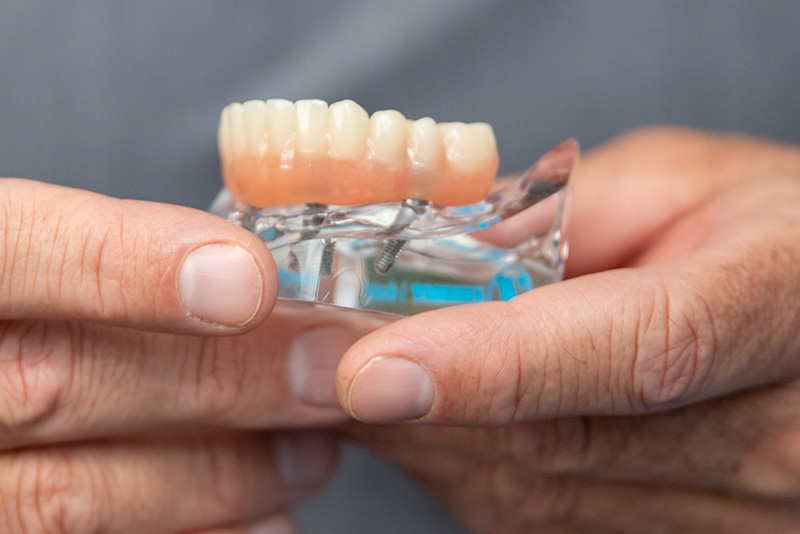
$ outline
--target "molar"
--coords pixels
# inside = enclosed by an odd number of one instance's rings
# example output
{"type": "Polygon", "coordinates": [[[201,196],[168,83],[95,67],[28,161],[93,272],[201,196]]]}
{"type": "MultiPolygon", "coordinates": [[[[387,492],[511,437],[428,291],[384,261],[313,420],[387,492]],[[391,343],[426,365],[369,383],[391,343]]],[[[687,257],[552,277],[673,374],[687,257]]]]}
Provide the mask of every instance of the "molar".
{"type": "Polygon", "coordinates": [[[438,125],[439,132],[449,166],[456,169],[470,171],[476,162],[489,161],[496,155],[496,143],[491,126],[485,123],[475,123],[467,124],[459,122],[443,123],[438,125]]]}

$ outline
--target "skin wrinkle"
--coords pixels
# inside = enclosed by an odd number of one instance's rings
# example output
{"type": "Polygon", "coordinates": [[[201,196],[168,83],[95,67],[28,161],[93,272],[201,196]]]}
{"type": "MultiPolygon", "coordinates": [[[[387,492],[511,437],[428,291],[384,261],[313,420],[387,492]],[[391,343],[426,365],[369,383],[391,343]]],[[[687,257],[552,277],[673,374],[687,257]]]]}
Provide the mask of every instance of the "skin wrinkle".
{"type": "MultiPolygon", "coordinates": [[[[95,274],[97,301],[100,313],[105,316],[107,312],[105,302],[102,269],[106,247],[108,241],[112,226],[108,225],[99,240],[96,251],[93,255],[89,253],[88,243],[85,243],[83,262],[82,261],[81,272],[90,272],[95,274]],[[86,268],[89,261],[93,264],[91,269],[86,268]]],[[[120,292],[118,298],[121,302],[123,309],[125,308],[124,296],[124,292],[120,292]]],[[[87,242],[94,229],[87,229],[85,234],[87,242]]]]}
{"type": "MultiPolygon", "coordinates": [[[[244,497],[243,492],[244,488],[237,488],[237,483],[231,475],[231,469],[238,463],[236,459],[227,456],[235,454],[233,451],[229,451],[217,446],[213,443],[208,443],[205,451],[206,453],[203,458],[203,462],[210,466],[210,477],[213,482],[209,485],[214,488],[213,497],[214,502],[222,509],[227,509],[231,508],[244,497]]],[[[242,455],[243,451],[239,450],[237,454],[242,455]]]]}
{"type": "MultiPolygon", "coordinates": [[[[17,371],[19,378],[19,382],[21,389],[21,404],[23,407],[30,406],[31,399],[28,384],[27,375],[25,368],[24,358],[26,357],[23,347],[23,341],[26,336],[33,329],[33,325],[29,325],[27,331],[23,331],[19,337],[16,359],[17,365],[17,371]]],[[[9,422],[13,419],[13,411],[15,407],[9,405],[9,422]]],[[[24,426],[28,426],[28,423],[38,422],[39,417],[34,417],[33,419],[25,423],[24,426]]]]}
{"type": "Polygon", "coordinates": [[[59,229],[65,228],[63,221],[63,208],[56,210],[56,225],[52,232],[53,243],[49,249],[50,253],[47,262],[48,268],[53,265],[57,265],[58,269],[55,288],[52,286],[53,280],[52,275],[44,277],[48,302],[53,303],[60,302],[63,297],[63,292],[64,288],[69,286],[65,281],[65,274],[66,260],[69,248],[69,238],[60,239],[59,229]],[[60,261],[56,261],[55,256],[58,244],[61,244],[59,257],[60,261]]]}
{"type": "Polygon", "coordinates": [[[72,362],[70,379],[62,394],[62,398],[72,398],[75,407],[70,415],[74,420],[74,426],[79,428],[88,426],[87,422],[91,419],[94,409],[84,410],[82,417],[78,407],[83,406],[97,407],[102,406],[101,393],[103,389],[101,383],[107,378],[108,366],[104,366],[98,356],[98,346],[97,331],[87,329],[80,323],[75,323],[70,330],[72,332],[70,349],[72,356],[72,362]],[[88,377],[84,382],[78,385],[74,383],[76,375],[88,377]]]}
{"type": "MultiPolygon", "coordinates": [[[[203,393],[206,389],[205,386],[209,379],[205,377],[205,369],[208,365],[209,353],[216,349],[212,346],[214,340],[204,337],[199,340],[201,347],[199,352],[201,357],[197,359],[197,363],[195,371],[195,399],[202,402],[205,398],[203,393]]],[[[212,373],[210,379],[215,385],[218,390],[222,387],[221,386],[216,375],[212,373]]]]}
{"type": "MultiPolygon", "coordinates": [[[[579,398],[582,389],[590,390],[594,398],[593,406],[586,409],[593,412],[601,408],[601,392],[605,386],[606,392],[612,392],[612,383],[615,379],[614,362],[616,356],[614,342],[616,317],[593,313],[589,316],[579,315],[587,325],[580,324],[577,328],[573,328],[572,332],[585,333],[584,339],[578,336],[578,340],[587,339],[592,349],[590,358],[583,362],[582,369],[575,368],[576,375],[573,389],[574,401],[573,408],[582,404],[579,398]],[[582,375],[589,378],[593,383],[584,385],[579,381],[582,375]],[[593,333],[602,331],[606,334],[600,337],[593,333]],[[608,319],[607,327],[603,327],[603,319],[608,319]],[[590,368],[590,362],[595,368],[590,368]]],[[[609,292],[609,299],[613,300],[619,297],[617,288],[605,281],[597,286],[609,292]]],[[[592,310],[592,306],[585,306],[585,299],[575,311],[582,309],[592,310]]],[[[572,340],[566,338],[562,344],[569,347],[575,344],[572,340]]],[[[560,405],[558,413],[570,413],[564,410],[560,405]]],[[[609,399],[614,406],[614,399],[612,395],[609,399]]],[[[564,391],[563,382],[558,386],[564,391]]],[[[572,361],[581,361],[577,358],[573,357],[572,361]]]]}
{"type": "MultiPolygon", "coordinates": [[[[3,283],[6,290],[5,295],[4,304],[10,304],[13,293],[13,289],[18,282],[14,278],[19,276],[20,270],[24,265],[25,258],[19,257],[19,248],[22,242],[23,220],[20,205],[15,210],[12,206],[14,199],[9,198],[5,212],[3,232],[4,238],[3,279],[3,283]]],[[[11,310],[4,309],[3,317],[9,317],[11,310]]],[[[25,204],[21,202],[18,204],[25,204]]]]}
{"type": "MultiPolygon", "coordinates": [[[[2,258],[0,258],[0,288],[8,286],[8,290],[2,302],[8,302],[10,293],[10,284],[8,284],[7,273],[10,269],[10,265],[13,265],[13,258],[9,262],[9,248],[11,220],[11,207],[10,188],[5,189],[0,186],[0,190],[6,193],[0,204],[0,240],[2,240],[2,258]]],[[[0,307],[0,318],[4,315],[0,307]]]]}
{"type": "MultiPolygon", "coordinates": [[[[541,371],[539,381],[540,383],[537,388],[536,402],[533,408],[533,414],[540,413],[543,400],[543,396],[545,389],[544,384],[548,383],[549,363],[550,358],[548,353],[546,351],[542,357],[541,351],[538,359],[541,363],[541,371]]],[[[522,359],[520,359],[520,373],[517,388],[520,393],[520,382],[523,375],[522,363],[522,359]]],[[[517,412],[519,409],[519,403],[522,398],[521,394],[518,393],[517,400],[517,412]]],[[[515,411],[515,420],[518,420],[517,414],[515,411]]]]}
{"type": "MultiPolygon", "coordinates": [[[[34,465],[32,476],[27,478],[31,486],[27,488],[22,480],[26,479],[24,469],[19,474],[18,497],[17,501],[20,505],[19,516],[20,524],[26,532],[43,532],[64,533],[77,531],[73,527],[69,518],[66,493],[74,490],[79,480],[71,460],[66,453],[58,454],[48,448],[34,458],[28,458],[27,466],[32,460],[34,465]],[[27,513],[23,503],[31,503],[33,514],[27,513]],[[36,524],[31,526],[28,520],[32,516],[36,517],[36,524]]],[[[73,499],[78,502],[87,502],[82,499],[73,499]]]]}
{"type": "MultiPolygon", "coordinates": [[[[134,287],[139,286],[139,277],[137,272],[139,261],[128,262],[126,268],[132,271],[132,275],[122,271],[116,272],[112,271],[111,267],[118,266],[118,260],[114,258],[108,259],[108,255],[118,253],[111,243],[112,239],[121,243],[125,241],[124,228],[124,218],[120,209],[120,214],[115,216],[114,224],[107,224],[104,229],[99,229],[90,222],[86,234],[87,238],[86,249],[88,257],[85,257],[80,270],[85,273],[91,273],[95,278],[95,291],[102,316],[111,319],[125,321],[130,317],[130,305],[127,292],[123,288],[127,285],[134,287]],[[90,239],[91,235],[95,237],[98,230],[103,232],[99,238],[90,239]],[[115,303],[111,309],[107,309],[106,301],[115,303]],[[109,295],[112,285],[115,290],[109,295]],[[128,283],[129,277],[132,282],[128,283]]],[[[141,257],[137,252],[141,248],[134,248],[131,252],[131,257],[141,257]]],[[[138,234],[134,233],[134,245],[138,234]]],[[[147,265],[152,265],[153,261],[146,261],[147,265]]],[[[146,246],[145,251],[151,250],[146,246]]]]}
{"type": "MultiPolygon", "coordinates": [[[[517,356],[518,366],[516,403],[512,423],[525,419],[539,417],[545,397],[548,393],[545,384],[549,384],[548,376],[551,372],[549,363],[552,355],[548,348],[553,345],[541,340],[542,332],[535,326],[530,328],[531,337],[519,335],[520,351],[517,356]],[[532,404],[525,402],[531,413],[519,414],[520,403],[530,397],[534,391],[536,401],[532,404]],[[526,371],[525,366],[526,361],[531,368],[530,372],[526,371]],[[525,376],[533,378],[528,381],[522,380],[525,376]]],[[[522,317],[533,316],[539,319],[539,324],[549,324],[552,317],[552,311],[536,307],[530,307],[523,298],[518,297],[508,302],[513,311],[509,315],[522,327],[522,317]]],[[[557,373],[561,373],[560,365],[555,365],[557,373]]],[[[529,330],[525,328],[519,329],[523,332],[529,330]]],[[[563,342],[560,346],[569,346],[563,342]]],[[[556,355],[556,362],[560,361],[556,355]]]]}
{"type": "MultiPolygon", "coordinates": [[[[605,381],[605,388],[612,413],[617,411],[619,394],[614,391],[626,391],[625,383],[621,378],[621,373],[614,372],[616,358],[618,358],[616,337],[620,337],[624,344],[627,328],[627,297],[623,295],[619,297],[620,303],[620,314],[611,314],[608,323],[608,337],[606,351],[607,357],[607,380],[602,380],[600,372],[596,373],[595,390],[595,406],[600,410],[602,395],[603,384],[605,381]]],[[[635,354],[630,368],[634,369],[636,358],[635,354]]]]}
{"type": "MultiPolygon", "coordinates": [[[[489,342],[485,348],[481,350],[481,367],[477,373],[476,391],[479,392],[474,396],[482,400],[486,395],[486,393],[492,391],[491,385],[493,381],[496,381],[499,369],[492,378],[487,380],[487,376],[489,372],[489,366],[495,358],[507,358],[508,353],[504,349],[503,345],[496,339],[489,335],[485,335],[489,342]],[[486,385],[488,381],[489,386],[486,385]]],[[[487,421],[494,419],[496,396],[490,393],[484,407],[481,408],[483,412],[483,418],[487,421]]],[[[488,321],[484,329],[487,334],[500,328],[502,324],[501,320],[492,319],[488,321]]],[[[472,396],[465,395],[462,390],[462,398],[470,402],[472,396]]],[[[504,364],[502,363],[499,366],[501,369],[504,364]]],[[[498,414],[498,419],[501,419],[500,414],[498,414]]],[[[471,406],[468,410],[472,410],[471,406]]]]}
{"type": "Polygon", "coordinates": [[[87,464],[87,469],[91,470],[93,476],[89,476],[89,495],[88,502],[94,504],[93,508],[96,525],[95,530],[100,532],[111,530],[111,517],[116,517],[116,500],[106,497],[115,493],[112,479],[113,469],[101,469],[96,463],[93,470],[91,464],[87,464]],[[105,499],[104,506],[95,505],[105,499]]]}
{"type": "MultiPolygon", "coordinates": [[[[13,262],[14,268],[9,286],[9,294],[13,295],[12,285],[24,288],[26,287],[30,258],[29,254],[32,244],[32,235],[28,233],[28,239],[23,239],[26,219],[25,215],[26,205],[23,199],[19,206],[19,223],[18,232],[14,244],[13,262]],[[21,273],[22,280],[13,281],[13,273],[21,273]],[[24,251],[19,250],[22,246],[26,247],[24,251]]],[[[30,209],[35,211],[35,195],[31,195],[30,204],[30,209]]]]}
{"type": "MultiPolygon", "coordinates": [[[[638,389],[640,389],[639,398],[640,407],[644,405],[644,400],[641,393],[642,385],[637,386],[637,382],[639,362],[639,355],[641,344],[641,338],[646,338],[653,324],[655,315],[654,308],[654,304],[656,300],[654,288],[651,294],[652,301],[648,314],[645,310],[641,295],[638,301],[638,324],[633,328],[634,338],[632,346],[633,350],[631,362],[631,371],[629,379],[629,387],[623,388],[626,392],[631,407],[635,407],[634,396],[634,392],[638,389]],[[646,316],[647,320],[641,320],[646,316]]],[[[623,299],[623,312],[625,311],[624,304],[626,299],[623,299]]]]}
{"type": "MultiPolygon", "coordinates": [[[[669,289],[662,281],[660,289],[663,300],[662,301],[664,322],[663,329],[663,361],[664,369],[660,376],[660,386],[654,395],[648,395],[646,386],[642,385],[640,392],[642,406],[649,412],[652,408],[652,404],[647,398],[651,396],[656,399],[656,405],[663,397],[666,386],[665,381],[668,368],[668,355],[670,354],[671,330],[672,322],[671,318],[672,314],[672,306],[669,289]]],[[[654,302],[653,318],[656,312],[656,307],[654,302]]],[[[636,348],[638,353],[639,347],[636,348]]]]}
{"type": "MultiPolygon", "coordinates": [[[[503,355],[502,362],[493,379],[495,383],[511,383],[515,385],[509,391],[503,393],[513,398],[511,412],[507,418],[506,423],[511,423],[517,420],[517,416],[520,400],[522,357],[530,357],[521,335],[513,335],[507,342],[503,355]],[[501,380],[507,369],[512,369],[511,373],[515,378],[508,380],[501,380]],[[510,359],[514,361],[509,362],[510,359]]],[[[507,321],[512,320],[519,323],[518,316],[513,313],[513,309],[503,315],[507,321]]],[[[493,401],[489,405],[490,415],[496,411],[501,413],[507,411],[507,407],[502,406],[498,409],[492,407],[493,401]]],[[[508,303],[504,303],[505,308],[511,308],[508,303]]],[[[513,328],[512,331],[518,332],[520,328],[513,328]]]]}
{"type": "MultiPolygon", "coordinates": [[[[54,417],[59,405],[59,393],[43,385],[33,388],[30,383],[32,372],[37,375],[42,372],[42,365],[48,366],[55,349],[47,349],[49,341],[53,336],[43,324],[35,322],[17,324],[15,328],[6,328],[2,339],[3,351],[3,368],[12,364],[6,360],[10,351],[13,361],[15,374],[3,373],[10,388],[3,388],[13,394],[5,396],[7,412],[2,417],[6,420],[0,423],[0,430],[10,438],[19,433],[30,433],[43,426],[54,417]],[[33,355],[30,349],[26,350],[32,343],[36,345],[33,355]],[[14,343],[12,349],[8,348],[8,343],[14,343]],[[13,336],[11,342],[9,342],[9,336],[13,336]],[[15,390],[19,395],[13,395],[15,390]]],[[[0,449],[6,447],[0,444],[0,449]]]]}
{"type": "Polygon", "coordinates": [[[227,347],[228,342],[235,345],[235,341],[222,338],[205,337],[200,339],[202,356],[198,358],[195,399],[203,406],[203,412],[216,419],[225,419],[239,408],[238,402],[246,389],[245,384],[248,377],[246,358],[233,358],[228,355],[238,354],[234,347],[227,347]]]}
{"type": "Polygon", "coordinates": [[[719,337],[717,323],[709,302],[700,292],[694,292],[695,302],[701,307],[704,317],[709,326],[711,343],[708,349],[708,356],[707,371],[701,380],[699,380],[700,384],[699,389],[704,389],[710,380],[710,370],[718,367],[718,357],[719,337]]]}
{"type": "Polygon", "coordinates": [[[669,377],[671,371],[674,376],[668,381],[672,384],[665,383],[665,391],[668,398],[682,399],[688,392],[701,389],[694,384],[699,382],[700,368],[708,365],[701,365],[701,335],[690,318],[683,315],[683,326],[686,331],[685,343],[683,339],[673,344],[680,348],[677,350],[673,349],[670,354],[675,353],[675,358],[667,358],[667,368],[664,376],[669,377]]]}
{"type": "MultiPolygon", "coordinates": [[[[657,310],[663,306],[664,326],[664,335],[658,334],[653,339],[657,345],[663,344],[662,348],[654,349],[637,346],[636,352],[657,350],[647,356],[646,367],[636,375],[642,375],[645,381],[639,389],[642,405],[646,411],[658,410],[684,403],[697,386],[700,367],[708,369],[707,363],[699,364],[708,360],[702,347],[701,335],[694,329],[692,317],[685,315],[686,305],[680,306],[673,305],[672,286],[663,281],[659,293],[663,298],[654,297],[656,301],[664,304],[654,305],[653,318],[661,314],[657,310]],[[647,376],[657,372],[657,387],[649,386],[647,376]],[[675,317],[676,313],[681,314],[682,321],[675,317]],[[682,337],[676,341],[675,335],[682,337]]],[[[650,319],[649,324],[653,323],[654,319],[650,319]]],[[[701,374],[706,376],[707,371],[701,374]]]]}

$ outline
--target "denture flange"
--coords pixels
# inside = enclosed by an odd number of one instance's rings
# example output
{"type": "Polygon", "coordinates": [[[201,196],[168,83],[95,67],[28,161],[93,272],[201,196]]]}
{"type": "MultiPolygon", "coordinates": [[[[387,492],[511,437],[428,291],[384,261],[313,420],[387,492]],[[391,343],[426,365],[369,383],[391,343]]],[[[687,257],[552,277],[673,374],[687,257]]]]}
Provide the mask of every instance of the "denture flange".
{"type": "Polygon", "coordinates": [[[349,205],[417,198],[449,207],[477,202],[486,196],[497,171],[499,161],[494,135],[490,125],[483,123],[435,123],[430,117],[413,121],[392,110],[375,112],[371,117],[355,102],[347,100],[328,105],[320,100],[303,100],[293,103],[287,100],[275,99],[231,104],[222,111],[218,134],[223,181],[238,201],[260,208],[279,205],[311,203],[349,205]]]}

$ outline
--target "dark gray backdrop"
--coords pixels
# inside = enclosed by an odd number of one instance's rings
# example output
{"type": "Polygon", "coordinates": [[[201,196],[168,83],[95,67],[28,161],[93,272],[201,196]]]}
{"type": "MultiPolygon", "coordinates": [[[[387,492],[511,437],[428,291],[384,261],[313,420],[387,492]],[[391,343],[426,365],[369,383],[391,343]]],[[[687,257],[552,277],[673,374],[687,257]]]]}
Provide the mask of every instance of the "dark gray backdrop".
{"type": "MultiPolygon", "coordinates": [[[[141,0],[126,2],[0,0],[0,176],[21,176],[86,188],[114,195],[206,207],[220,186],[214,135],[220,109],[231,101],[269,97],[355,99],[369,111],[396,108],[408,117],[490,122],[496,128],[504,172],[524,168],[548,147],[571,135],[588,148],[637,125],[664,122],[736,130],[800,143],[800,1],[683,0],[571,1],[454,0],[235,2],[141,0]]],[[[349,447],[340,473],[325,494],[297,510],[308,532],[460,532],[435,504],[387,466],[349,447]]]]}

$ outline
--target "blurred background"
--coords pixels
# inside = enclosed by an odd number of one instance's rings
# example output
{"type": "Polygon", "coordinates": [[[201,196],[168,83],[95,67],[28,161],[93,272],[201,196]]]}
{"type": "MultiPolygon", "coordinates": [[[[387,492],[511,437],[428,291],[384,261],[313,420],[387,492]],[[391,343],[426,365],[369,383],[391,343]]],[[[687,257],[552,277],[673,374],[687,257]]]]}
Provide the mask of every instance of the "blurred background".
{"type": "MultiPolygon", "coordinates": [[[[794,0],[604,1],[446,0],[234,1],[230,2],[141,0],[126,2],[0,0],[0,176],[19,176],[94,190],[116,196],[153,200],[206,208],[220,187],[215,135],[220,109],[230,102],[259,98],[321,98],[330,102],[350,97],[371,112],[390,107],[413,119],[430,116],[439,121],[485,121],[494,125],[501,156],[501,173],[522,170],[563,137],[576,137],[586,150],[641,124],[670,123],[741,132],[800,143],[800,3],[794,0]]],[[[337,479],[322,495],[296,510],[307,532],[461,532],[461,528],[411,482],[374,457],[349,446],[337,479]]]]}

